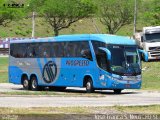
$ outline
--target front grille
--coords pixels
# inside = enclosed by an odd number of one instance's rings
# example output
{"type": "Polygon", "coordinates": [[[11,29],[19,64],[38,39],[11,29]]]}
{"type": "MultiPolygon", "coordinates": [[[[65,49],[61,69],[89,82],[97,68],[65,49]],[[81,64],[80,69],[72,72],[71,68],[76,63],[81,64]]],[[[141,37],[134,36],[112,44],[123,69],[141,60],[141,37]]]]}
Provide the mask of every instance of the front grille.
{"type": "Polygon", "coordinates": [[[160,57],[160,55],[151,55],[151,57],[160,57]]]}
{"type": "Polygon", "coordinates": [[[149,47],[149,50],[160,51],[160,47],[158,46],[156,47],[149,47]]]}
{"type": "Polygon", "coordinates": [[[150,54],[160,54],[160,51],[156,51],[154,52],[150,52],[150,54]]]}

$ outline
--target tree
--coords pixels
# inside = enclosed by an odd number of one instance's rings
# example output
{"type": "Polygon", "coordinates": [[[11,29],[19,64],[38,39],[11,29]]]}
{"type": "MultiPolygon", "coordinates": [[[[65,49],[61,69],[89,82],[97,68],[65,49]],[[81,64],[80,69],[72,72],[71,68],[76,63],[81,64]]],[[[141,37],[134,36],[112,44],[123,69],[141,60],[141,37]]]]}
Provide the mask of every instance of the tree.
{"type": "Polygon", "coordinates": [[[153,25],[160,25],[160,4],[159,0],[154,0],[150,1],[146,1],[142,4],[143,8],[143,12],[142,10],[143,14],[143,18],[142,16],[143,20],[145,20],[148,24],[153,25]]]}
{"type": "Polygon", "coordinates": [[[134,8],[134,1],[132,0],[120,0],[122,1],[116,0],[102,0],[100,1],[99,2],[99,8],[100,22],[105,25],[110,35],[111,34],[115,34],[119,29],[125,25],[129,24],[133,21],[133,17],[134,13],[133,14],[134,8]]]}
{"type": "Polygon", "coordinates": [[[22,17],[24,14],[21,9],[24,9],[22,8],[14,8],[8,7],[8,4],[11,4],[15,2],[13,1],[10,2],[9,0],[1,0],[0,3],[1,7],[0,5],[0,25],[6,26],[7,24],[8,23],[12,21],[12,20],[16,20],[22,17]]]}
{"type": "MultiPolygon", "coordinates": [[[[28,13],[31,12],[39,12],[42,8],[42,7],[44,4],[46,0],[26,0],[27,2],[26,3],[28,4],[26,8],[26,10],[28,13]]],[[[40,14],[39,13],[39,15],[40,15],[40,14]]],[[[41,15],[41,17],[42,17],[42,16],[41,15]]]]}
{"type": "Polygon", "coordinates": [[[44,4],[41,8],[41,13],[45,18],[48,23],[52,26],[54,33],[54,34],[56,37],[59,33],[59,31],[65,28],[67,28],[73,23],[81,19],[88,17],[95,12],[95,7],[93,3],[92,5],[92,1],[88,0],[45,0],[44,4]]]}

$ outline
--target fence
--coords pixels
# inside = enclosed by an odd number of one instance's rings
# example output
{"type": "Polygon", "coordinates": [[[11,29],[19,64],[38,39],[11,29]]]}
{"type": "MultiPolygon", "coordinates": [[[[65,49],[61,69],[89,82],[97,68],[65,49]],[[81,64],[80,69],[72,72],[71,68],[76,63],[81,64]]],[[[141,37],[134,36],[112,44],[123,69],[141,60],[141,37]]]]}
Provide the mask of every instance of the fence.
{"type": "Polygon", "coordinates": [[[8,55],[9,53],[9,48],[0,48],[0,55],[8,55]]]}
{"type": "MultiPolygon", "coordinates": [[[[20,40],[27,39],[25,38],[0,38],[0,55],[8,55],[9,53],[9,48],[10,40],[20,40]]],[[[28,39],[32,39],[32,38],[26,38],[28,39]]],[[[36,39],[38,38],[33,38],[35,39],[36,39]]]]}

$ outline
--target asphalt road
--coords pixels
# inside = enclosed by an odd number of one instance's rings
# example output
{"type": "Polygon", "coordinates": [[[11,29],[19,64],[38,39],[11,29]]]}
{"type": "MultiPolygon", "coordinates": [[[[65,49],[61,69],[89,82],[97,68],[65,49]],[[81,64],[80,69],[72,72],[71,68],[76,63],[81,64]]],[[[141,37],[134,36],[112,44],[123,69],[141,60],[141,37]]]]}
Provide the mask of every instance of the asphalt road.
{"type": "MultiPolygon", "coordinates": [[[[91,97],[81,96],[74,97],[76,96],[65,96],[61,97],[53,96],[0,96],[0,107],[72,107],[81,106],[79,107],[86,106],[113,106],[117,105],[126,106],[145,105],[149,105],[160,104],[160,91],[155,91],[129,90],[124,90],[124,93],[122,90],[122,94],[118,95],[114,95],[112,92],[106,91],[97,91],[96,94],[102,94],[103,92],[103,96],[95,96],[91,97]]],[[[19,91],[23,91],[22,86],[19,86],[11,84],[0,84],[0,93],[5,92],[19,91]]],[[[72,92],[72,91],[75,92],[76,91],[82,93],[84,92],[84,89],[82,87],[81,89],[77,88],[68,88],[67,91],[72,92]]]]}

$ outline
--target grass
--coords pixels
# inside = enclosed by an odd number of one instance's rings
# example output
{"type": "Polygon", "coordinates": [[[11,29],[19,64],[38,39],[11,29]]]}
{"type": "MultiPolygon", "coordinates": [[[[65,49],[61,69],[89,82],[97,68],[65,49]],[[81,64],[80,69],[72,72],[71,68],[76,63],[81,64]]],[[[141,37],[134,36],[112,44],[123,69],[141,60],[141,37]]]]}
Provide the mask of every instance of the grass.
{"type": "MultiPolygon", "coordinates": [[[[14,21],[8,24],[7,27],[0,26],[0,33],[2,38],[5,37],[31,37],[32,24],[32,20],[30,19],[23,19],[25,20],[14,21]]],[[[93,24],[90,19],[82,19],[84,20],[80,20],[70,26],[69,28],[61,30],[59,34],[75,34],[80,33],[78,34],[85,33],[96,33],[96,29],[95,31],[93,24]]],[[[35,23],[35,36],[37,37],[41,37],[54,36],[53,28],[46,22],[44,18],[36,18],[35,23]]],[[[101,28],[102,24],[98,21],[97,22],[98,26],[101,28]]],[[[104,31],[103,32],[104,34],[104,31]]]]}
{"type": "Polygon", "coordinates": [[[105,94],[98,94],[96,93],[88,94],[84,92],[70,92],[64,91],[66,92],[60,91],[48,91],[50,90],[44,91],[21,91],[20,89],[20,91],[4,92],[0,92],[0,96],[15,96],[13,95],[17,96],[21,95],[19,96],[28,96],[26,95],[30,96],[34,96],[32,97],[37,96],[52,96],[57,97],[55,96],[60,97],[66,97],[70,96],[75,97],[105,97],[105,94]]]}
{"type": "Polygon", "coordinates": [[[6,83],[8,80],[8,57],[0,57],[0,83],[6,83]]]}
{"type": "Polygon", "coordinates": [[[160,71],[160,62],[156,61],[158,62],[145,62],[142,64],[142,68],[145,68],[145,70],[144,70],[142,75],[143,75],[142,89],[153,90],[160,90],[160,73],[159,75],[160,71]]]}
{"type": "MultiPolygon", "coordinates": [[[[153,62],[142,62],[142,68],[146,69],[142,72],[142,74],[143,78],[142,76],[143,81],[142,84],[142,89],[147,90],[160,90],[160,73],[159,75],[160,69],[160,62],[156,62],[157,61],[153,62]]],[[[6,57],[1,57],[0,60],[0,83],[4,83],[8,82],[8,58],[6,57]]],[[[24,94],[28,94],[27,92],[24,94]]]]}
{"type": "Polygon", "coordinates": [[[126,106],[124,107],[120,106],[116,106],[116,108],[118,111],[126,113],[127,112],[128,113],[143,114],[159,114],[160,116],[160,105],[153,105],[149,106],[126,106]]]}
{"type": "MultiPolygon", "coordinates": [[[[13,21],[6,26],[7,27],[1,26],[0,27],[0,34],[2,38],[9,37],[31,37],[32,29],[32,19],[28,18],[30,19],[25,19],[17,21],[13,21]]],[[[59,34],[78,34],[93,33],[97,33],[95,26],[90,18],[86,19],[83,19],[76,22],[72,24],[69,28],[65,29],[62,29],[59,34]]],[[[36,18],[35,23],[35,36],[37,37],[41,37],[54,36],[53,28],[46,22],[44,18],[36,18]]],[[[133,34],[133,24],[129,24],[122,27],[116,34],[119,35],[132,36],[133,34]]],[[[98,28],[100,33],[108,33],[106,27],[100,22],[98,18],[94,18],[94,22],[98,28]]],[[[141,30],[143,26],[144,24],[144,27],[146,23],[143,21],[138,21],[137,24],[137,29],[141,30]]]]}
{"type": "Polygon", "coordinates": [[[152,105],[148,106],[122,106],[104,107],[44,107],[26,108],[0,108],[0,114],[24,114],[44,114],[42,115],[49,114],[103,114],[107,113],[118,114],[125,114],[123,113],[130,114],[128,113],[137,114],[156,114],[160,115],[160,105],[152,105]]]}
{"type": "Polygon", "coordinates": [[[103,107],[45,107],[25,108],[0,108],[0,119],[11,120],[24,119],[28,119],[33,120],[37,119],[44,120],[42,119],[48,120],[53,120],[51,119],[60,120],[58,119],[62,120],[64,119],[67,120],[73,119],[80,120],[84,119],[87,120],[94,120],[101,119],[99,120],[106,119],[114,119],[118,117],[118,119],[121,118],[130,119],[134,119],[138,120],[142,118],[157,120],[160,119],[160,105],[154,105],[150,106],[131,106],[133,107],[127,106],[123,106],[103,107]]]}

